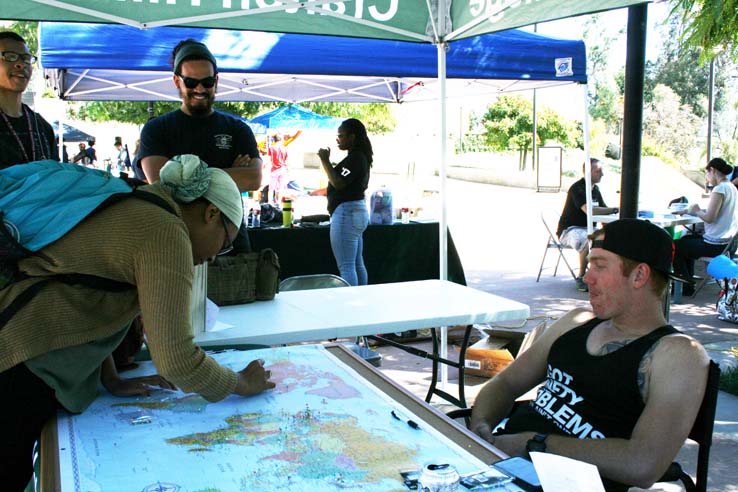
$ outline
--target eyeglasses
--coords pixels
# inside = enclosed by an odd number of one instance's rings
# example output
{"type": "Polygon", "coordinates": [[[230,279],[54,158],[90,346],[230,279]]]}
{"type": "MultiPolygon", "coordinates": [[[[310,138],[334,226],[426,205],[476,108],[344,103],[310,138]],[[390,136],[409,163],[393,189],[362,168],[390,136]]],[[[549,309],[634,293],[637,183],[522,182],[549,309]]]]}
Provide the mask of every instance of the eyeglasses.
{"type": "Polygon", "coordinates": [[[223,255],[230,253],[233,249],[233,242],[235,238],[231,239],[227,227],[226,222],[223,216],[222,211],[220,215],[222,225],[224,229],[225,234],[226,242],[222,249],[218,252],[218,256],[223,255]]]}
{"type": "Polygon", "coordinates": [[[23,53],[19,53],[12,51],[2,51],[1,54],[4,61],[12,63],[20,60],[27,64],[33,64],[39,59],[34,55],[23,53]]]}
{"type": "Polygon", "coordinates": [[[204,88],[209,89],[215,85],[216,81],[216,77],[212,76],[207,77],[202,79],[198,79],[179,75],[180,78],[188,89],[195,89],[198,85],[202,85],[204,88]]]}

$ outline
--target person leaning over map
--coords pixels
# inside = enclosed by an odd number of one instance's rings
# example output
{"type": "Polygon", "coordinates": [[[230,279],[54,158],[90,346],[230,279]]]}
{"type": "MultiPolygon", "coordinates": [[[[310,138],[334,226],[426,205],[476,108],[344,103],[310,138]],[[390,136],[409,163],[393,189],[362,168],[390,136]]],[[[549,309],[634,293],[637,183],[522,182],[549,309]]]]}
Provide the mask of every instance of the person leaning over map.
{"type": "Polygon", "coordinates": [[[51,281],[0,329],[0,484],[3,491],[23,491],[32,474],[32,449],[46,421],[61,407],[76,414],[86,409],[96,396],[99,380],[115,396],[147,394],[152,384],[171,389],[172,384],[214,403],[232,394],[249,396],[275,387],[261,360],[254,360],[238,373],[220,366],[193,343],[190,310],[194,266],[213,259],[220,252],[230,249],[243,215],[240,193],[232,178],[221,169],[210,168],[195,155],[174,156],[162,169],[160,182],[139,188],[162,198],[175,212],[144,200],[129,197],[92,214],[64,236],[32,256],[18,261],[21,272],[28,277],[0,290],[0,313],[39,277],[63,274],[88,274],[128,284],[136,288],[115,292],[51,281]],[[161,376],[131,379],[118,379],[110,354],[124,336],[129,323],[139,312],[145,317],[147,343],[153,361],[161,376]]]}
{"type": "Polygon", "coordinates": [[[647,488],[662,476],[683,444],[694,422],[705,391],[709,359],[704,349],[698,342],[667,324],[663,312],[663,297],[671,276],[673,242],[664,230],[648,222],[636,219],[620,219],[593,233],[589,258],[590,266],[583,280],[588,284],[592,312],[577,308],[561,317],[526,351],[481,390],[473,409],[470,429],[509,455],[524,456],[530,451],[549,452],[594,464],[605,479],[607,491],[626,491],[629,484],[647,488]],[[512,411],[503,430],[493,433],[493,429],[508,415],[516,398],[540,384],[536,399],[522,404],[512,411]]]}

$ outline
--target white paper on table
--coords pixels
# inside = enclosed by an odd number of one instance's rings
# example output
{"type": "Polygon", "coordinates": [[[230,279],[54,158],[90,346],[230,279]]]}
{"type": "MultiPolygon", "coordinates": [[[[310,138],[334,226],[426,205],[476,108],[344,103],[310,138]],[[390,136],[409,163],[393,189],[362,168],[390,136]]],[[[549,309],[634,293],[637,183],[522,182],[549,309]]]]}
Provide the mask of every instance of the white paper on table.
{"type": "Polygon", "coordinates": [[[535,452],[531,452],[530,456],[536,470],[544,492],[604,492],[602,481],[596,466],[580,461],[554,454],[535,452]]]}
{"type": "Polygon", "coordinates": [[[213,331],[213,329],[216,324],[219,311],[219,307],[212,301],[208,298],[206,298],[206,303],[205,326],[205,331],[208,332],[213,331]]]}

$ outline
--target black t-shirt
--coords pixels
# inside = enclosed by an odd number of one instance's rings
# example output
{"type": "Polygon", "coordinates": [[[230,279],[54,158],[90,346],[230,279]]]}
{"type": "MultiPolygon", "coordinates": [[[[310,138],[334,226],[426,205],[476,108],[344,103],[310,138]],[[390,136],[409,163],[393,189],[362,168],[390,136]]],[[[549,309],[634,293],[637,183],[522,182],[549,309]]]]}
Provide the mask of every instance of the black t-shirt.
{"type": "MultiPolygon", "coordinates": [[[[566,228],[574,226],[583,227],[587,227],[587,215],[583,212],[581,208],[586,202],[586,186],[585,179],[583,178],[573,184],[568,191],[563,211],[559,220],[557,231],[558,237],[566,228]]],[[[592,201],[593,207],[607,207],[597,185],[594,185],[592,191],[592,201]]]]}
{"type": "Polygon", "coordinates": [[[346,187],[340,190],[329,183],[327,187],[328,212],[332,214],[339,205],[344,202],[364,199],[364,193],[368,186],[370,174],[370,166],[365,154],[358,150],[351,150],[346,157],[339,163],[334,168],[337,172],[341,180],[346,183],[346,187]]]}
{"type": "Polygon", "coordinates": [[[24,147],[22,149],[6,122],[4,118],[0,118],[0,169],[16,164],[26,163],[34,160],[33,149],[35,145],[35,160],[41,160],[46,159],[59,160],[58,147],[55,142],[54,132],[50,124],[42,117],[23,104],[24,115],[16,118],[5,115],[12,128],[24,147]]]}
{"type": "Polygon", "coordinates": [[[253,133],[246,123],[232,115],[217,110],[207,117],[197,118],[190,116],[180,110],[176,110],[149,121],[142,129],[139,155],[135,158],[139,160],[150,155],[158,155],[170,158],[177,155],[188,154],[197,155],[211,167],[230,168],[237,155],[248,155],[253,158],[259,156],[257,144],[253,133]]]}

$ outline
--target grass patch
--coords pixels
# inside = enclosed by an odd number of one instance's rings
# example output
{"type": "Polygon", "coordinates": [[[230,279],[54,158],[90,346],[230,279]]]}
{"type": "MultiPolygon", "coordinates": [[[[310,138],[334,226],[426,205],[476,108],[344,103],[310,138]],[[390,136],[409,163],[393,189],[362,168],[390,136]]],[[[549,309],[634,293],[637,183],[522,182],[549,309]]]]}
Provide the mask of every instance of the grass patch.
{"type": "MultiPolygon", "coordinates": [[[[738,366],[733,366],[721,372],[719,386],[719,390],[738,396],[738,366]]],[[[738,357],[738,348],[734,347],[728,350],[735,356],[738,357]]]]}

